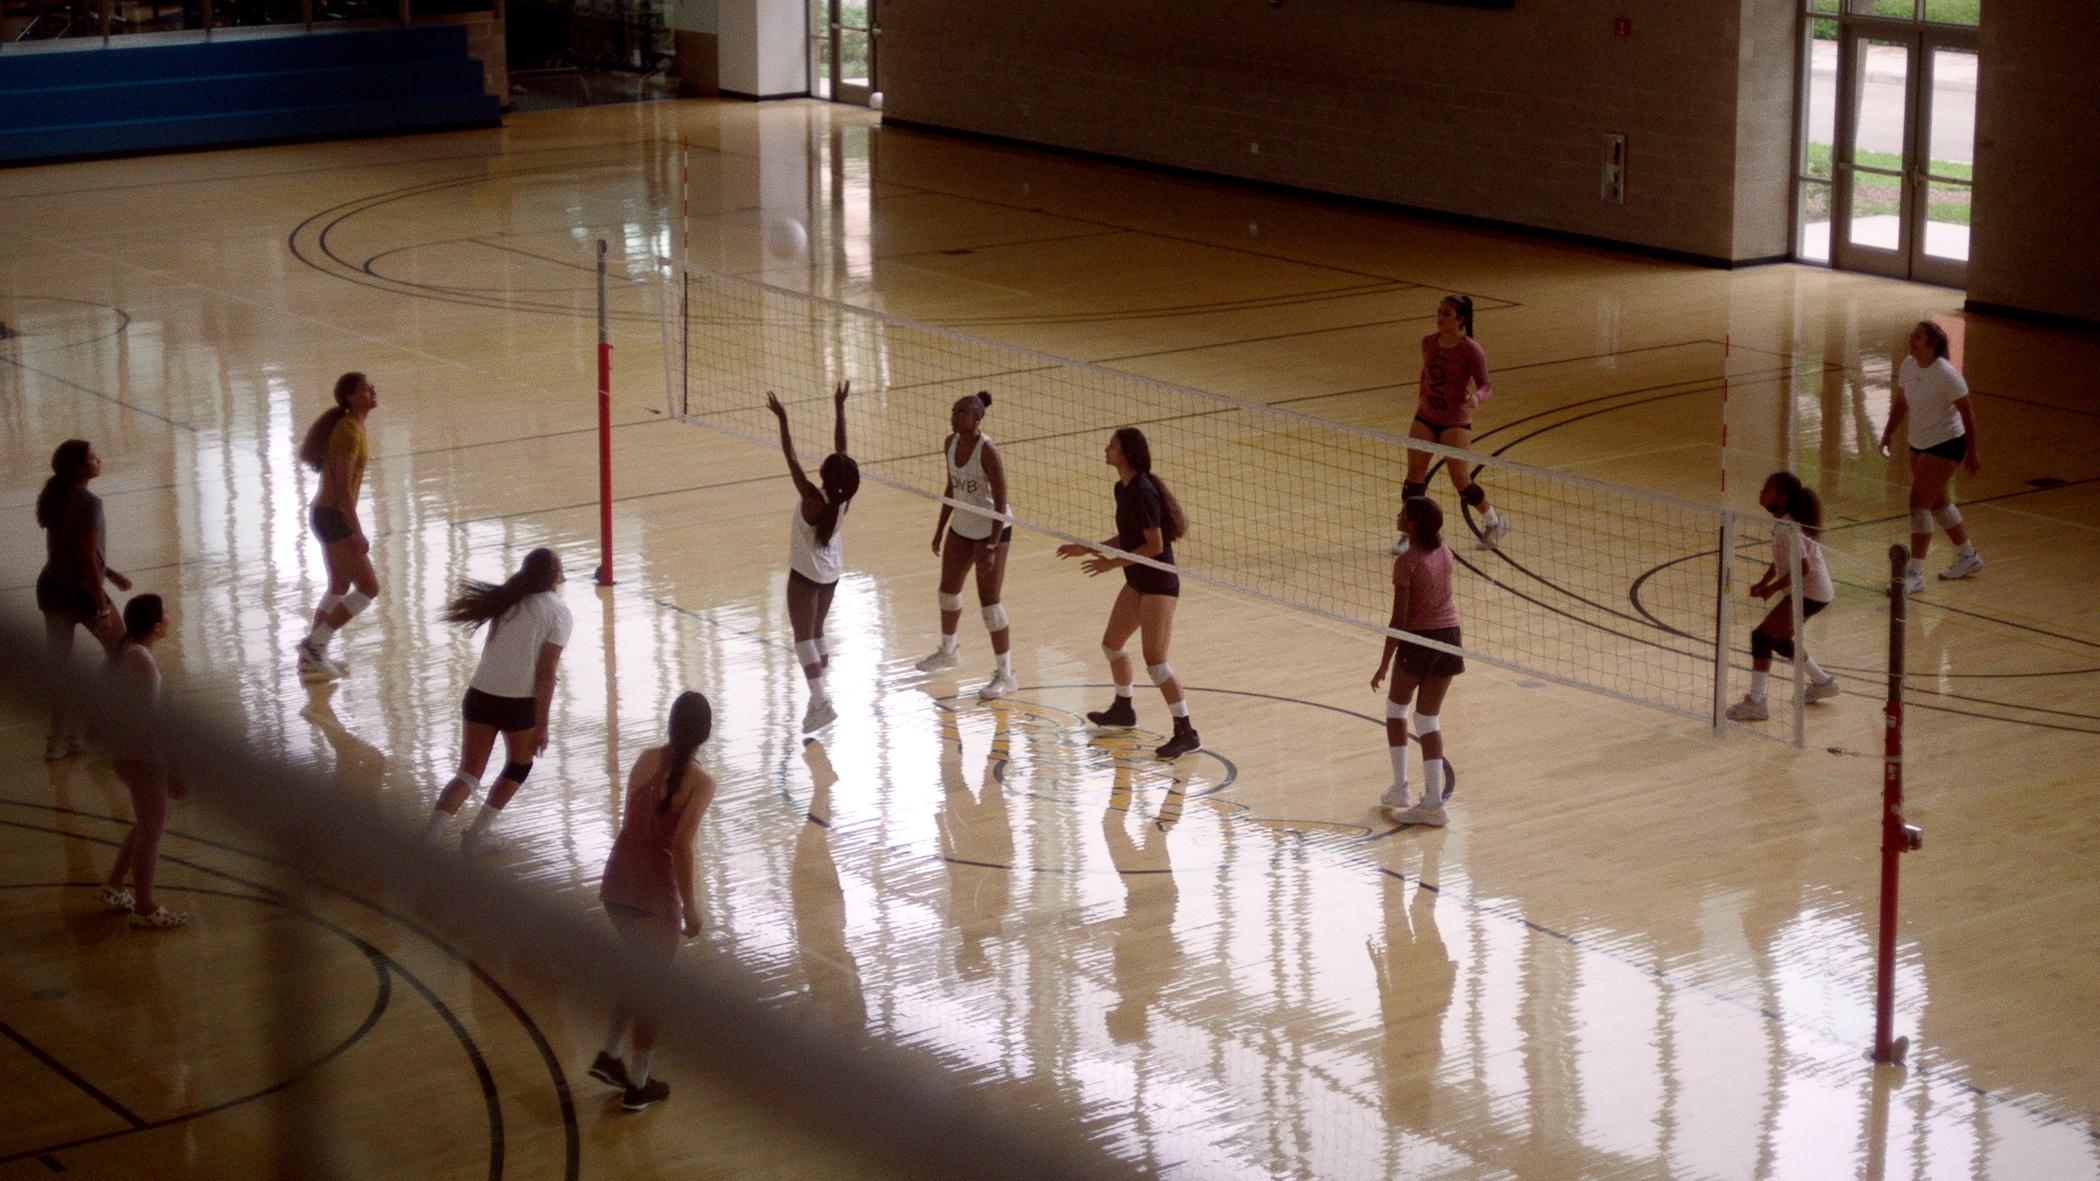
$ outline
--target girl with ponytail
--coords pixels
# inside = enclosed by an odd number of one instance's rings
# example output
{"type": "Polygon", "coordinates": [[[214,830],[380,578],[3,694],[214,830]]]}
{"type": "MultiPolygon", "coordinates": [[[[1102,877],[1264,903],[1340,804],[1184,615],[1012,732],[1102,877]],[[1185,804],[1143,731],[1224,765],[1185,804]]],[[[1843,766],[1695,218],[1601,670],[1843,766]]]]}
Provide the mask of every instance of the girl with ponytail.
{"type": "Polygon", "coordinates": [[[811,482],[797,459],[785,408],[770,390],[766,402],[778,421],[781,448],[799,498],[798,510],[790,520],[790,569],[786,594],[796,656],[812,693],[802,726],[803,733],[814,732],[833,722],[837,715],[825,683],[829,652],[823,629],[842,570],[842,549],[839,534],[842,518],[860,483],[859,467],[848,454],[845,408],[851,382],[841,380],[834,392],[834,452],[826,457],[819,469],[820,484],[811,482]]]}
{"type": "Polygon", "coordinates": [[[1082,568],[1090,577],[1117,568],[1124,572],[1125,584],[1114,603],[1101,643],[1114,679],[1116,697],[1109,709],[1087,713],[1088,720],[1099,727],[1135,727],[1134,684],[1130,659],[1124,647],[1133,633],[1139,633],[1148,673],[1168,704],[1175,732],[1155,753],[1170,761],[1202,749],[1180,682],[1166,660],[1180,584],[1177,573],[1118,554],[1149,558],[1170,568],[1174,562],[1173,543],[1185,536],[1187,525],[1180,504],[1153,471],[1148,441],[1140,429],[1126,426],[1114,432],[1106,447],[1105,460],[1118,474],[1115,490],[1117,535],[1098,544],[1068,543],[1056,550],[1060,558],[1085,557],[1082,568]]]}
{"type": "Polygon", "coordinates": [[[939,603],[942,636],[938,650],[916,663],[922,673],[951,669],[960,664],[957,631],[963,604],[961,594],[965,578],[974,567],[981,613],[995,653],[995,674],[977,691],[980,700],[997,700],[1015,691],[1009,625],[1002,599],[1003,580],[1013,529],[1002,518],[1008,514],[1006,477],[1000,452],[980,428],[993,399],[987,390],[957,400],[951,408],[951,433],[944,445],[947,479],[931,548],[941,560],[939,603]],[[956,500],[973,507],[960,509],[948,502],[956,500]]]}
{"type": "MultiPolygon", "coordinates": [[[[128,925],[144,929],[170,929],[184,925],[187,916],[158,905],[154,894],[158,851],[169,817],[170,801],[186,794],[180,779],[173,775],[159,752],[139,743],[124,743],[121,736],[111,766],[130,794],[136,822],[119,848],[114,868],[98,895],[110,909],[129,911],[128,925]]],[[[161,678],[151,650],[168,634],[171,622],[159,595],[141,594],[128,601],[123,612],[123,633],[109,656],[106,676],[115,700],[144,722],[159,708],[161,678]]]]}
{"type": "Polygon", "coordinates": [[[1760,504],[1777,520],[1796,523],[1800,529],[1775,529],[1772,562],[1749,594],[1761,600],[1788,591],[1751,633],[1753,668],[1750,688],[1744,699],[1727,708],[1726,717],[1737,722],[1762,721],[1768,719],[1767,680],[1773,655],[1799,661],[1809,680],[1802,696],[1805,703],[1814,703],[1837,696],[1841,691],[1836,678],[1820,667],[1804,650],[1797,652],[1790,583],[1795,560],[1793,548],[1799,539],[1803,624],[1828,606],[1835,592],[1822,544],[1823,507],[1817,494],[1789,470],[1772,473],[1759,491],[1760,504]]]}
{"type": "Polygon", "coordinates": [[[426,829],[426,838],[434,842],[479,786],[498,733],[505,741],[507,762],[463,839],[462,849],[470,855],[491,852],[503,846],[491,827],[531,770],[535,756],[547,747],[550,704],[559,658],[572,630],[572,614],[557,592],[565,577],[559,557],[549,548],[530,550],[518,571],[501,584],[463,579],[457,595],[440,615],[447,622],[490,627],[482,653],[463,703],[463,747],[457,773],[441,792],[426,829]]]}
{"type": "MultiPolygon", "coordinates": [[[[618,935],[631,952],[656,966],[669,966],[682,937],[698,935],[700,924],[695,885],[694,844],[698,824],[715,796],[716,782],[699,764],[696,753],[712,733],[711,705],[703,694],[687,690],[676,699],[670,712],[667,744],[647,750],[637,759],[629,778],[623,823],[605,866],[600,898],[618,935]]],[[[668,1083],[650,1076],[659,1018],[622,998],[616,1002],[607,1041],[587,1071],[593,1078],[623,1091],[623,1110],[640,1111],[669,1097],[668,1083]],[[631,1034],[633,1056],[631,1066],[624,1058],[631,1034]]]]}
{"type": "MultiPolygon", "coordinates": [[[[1472,447],[1472,409],[1493,394],[1485,352],[1473,336],[1473,300],[1464,294],[1444,296],[1437,306],[1437,331],[1422,338],[1422,364],[1418,381],[1419,401],[1409,433],[1410,437],[1468,450],[1472,447]]],[[[1473,477],[1473,466],[1456,456],[1445,456],[1444,465],[1461,502],[1482,516],[1479,533],[1483,546],[1494,547],[1508,529],[1508,519],[1489,503],[1485,490],[1473,477]]],[[[1403,487],[1403,500],[1426,495],[1431,452],[1410,449],[1403,487]]],[[[1393,554],[1403,553],[1409,541],[1404,535],[1392,547],[1393,554]]]]}
{"type": "Polygon", "coordinates": [[[310,509],[310,527],[321,544],[330,586],[315,608],[309,634],[296,645],[297,672],[303,681],[316,682],[337,679],[347,674],[348,665],[327,655],[335,633],[376,598],[380,588],[369,554],[369,543],[358,517],[357,505],[368,454],[363,421],[377,405],[377,389],[362,372],[344,373],[333,386],[334,405],[314,420],[300,444],[299,459],[320,474],[320,484],[310,509]]]}
{"type": "MultiPolygon", "coordinates": [[[[47,559],[36,580],[36,602],[45,619],[48,657],[55,671],[70,663],[75,627],[84,626],[106,645],[116,641],[121,627],[111,600],[103,588],[104,581],[127,592],[133,583],[105,563],[106,527],[101,499],[86,489],[89,482],[101,473],[101,460],[87,441],[72,439],[57,446],[50,461],[52,471],[34,505],[37,524],[46,530],[47,559]]],[[[83,751],[84,740],[73,731],[70,715],[71,694],[63,689],[51,695],[51,724],[44,757],[55,762],[83,751]]]]}

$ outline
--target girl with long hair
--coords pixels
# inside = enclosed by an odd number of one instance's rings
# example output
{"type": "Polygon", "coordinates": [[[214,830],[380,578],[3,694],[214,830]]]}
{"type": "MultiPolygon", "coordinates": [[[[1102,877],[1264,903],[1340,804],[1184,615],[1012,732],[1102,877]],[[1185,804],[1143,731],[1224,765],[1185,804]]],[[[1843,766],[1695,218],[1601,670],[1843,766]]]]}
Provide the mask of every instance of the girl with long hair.
{"type": "Polygon", "coordinates": [[[565,579],[561,559],[549,548],[530,550],[517,572],[500,584],[463,579],[458,593],[440,617],[447,622],[489,627],[484,647],[463,702],[463,745],[458,770],[441,792],[426,829],[426,839],[434,842],[477,789],[499,732],[506,746],[506,764],[462,840],[462,850],[471,855],[493,852],[504,845],[492,827],[530,772],[535,758],[548,744],[550,709],[558,662],[572,630],[572,615],[556,590],[565,579]]]}
{"type": "Polygon", "coordinates": [[[335,633],[372,603],[380,589],[357,509],[368,453],[364,421],[378,404],[377,389],[363,373],[344,373],[333,386],[334,405],[314,420],[300,444],[299,459],[320,474],[319,487],[310,508],[310,527],[321,544],[330,586],[317,605],[309,633],[295,648],[300,679],[311,682],[337,679],[347,674],[348,665],[327,655],[335,633]]]}
{"type": "Polygon", "coordinates": [[[1880,437],[1880,451],[1887,455],[1898,424],[1906,425],[1911,475],[1909,498],[1910,554],[1905,573],[1905,593],[1918,594],[1924,590],[1923,564],[1937,524],[1957,548],[1955,560],[1937,574],[1944,580],[1966,579],[1982,571],[1984,564],[1972,543],[1950,488],[1957,466],[1974,476],[1981,468],[1976,419],[1965,380],[1949,358],[1949,337],[1943,328],[1929,320],[1917,322],[1909,336],[1906,356],[1898,368],[1889,422],[1880,437]]]}
{"type": "Polygon", "coordinates": [[[1834,585],[1821,544],[1823,511],[1819,496],[1790,471],[1772,473],[1760,489],[1760,503],[1774,518],[1799,524],[1800,530],[1776,529],[1772,562],[1749,593],[1762,601],[1782,592],[1787,592],[1751,633],[1753,671],[1748,695],[1728,708],[1725,716],[1740,723],[1768,719],[1767,680],[1774,654],[1790,660],[1798,659],[1809,679],[1802,698],[1807,704],[1826,700],[1842,692],[1836,678],[1821,668],[1804,649],[1797,654],[1791,600],[1795,537],[1800,538],[1802,624],[1826,608],[1834,597],[1834,585]]]}
{"type": "Polygon", "coordinates": [[[1014,692],[1009,623],[1000,597],[1013,528],[991,514],[1008,513],[1007,490],[1003,461],[992,441],[981,430],[982,421],[993,400],[987,391],[959,399],[951,408],[951,433],[943,447],[948,476],[943,496],[974,506],[974,510],[941,504],[931,548],[943,560],[939,588],[941,647],[917,663],[918,670],[930,673],[959,665],[957,631],[963,603],[961,593],[964,578],[974,568],[980,609],[997,660],[994,674],[978,692],[980,700],[996,700],[1014,692]]]}
{"type": "MultiPolygon", "coordinates": [[[[1448,822],[1444,806],[1456,781],[1445,752],[1439,716],[1454,677],[1466,670],[1461,655],[1387,636],[1371,687],[1377,690],[1393,668],[1386,706],[1386,730],[1394,780],[1379,802],[1400,823],[1441,827],[1448,822]],[[1408,727],[1412,713],[1423,762],[1423,796],[1410,805],[1407,760],[1408,727]]],[[[1445,519],[1439,506],[1425,496],[1414,496],[1404,501],[1396,523],[1408,545],[1393,561],[1394,604],[1388,627],[1457,648],[1463,640],[1452,588],[1454,557],[1440,534],[1445,519]]]]}
{"type": "MultiPolygon", "coordinates": [[[[712,733],[711,705],[702,693],[687,690],[674,701],[669,718],[667,743],[642,752],[629,776],[623,823],[605,865],[600,899],[618,936],[631,952],[657,968],[669,966],[683,938],[697,935],[701,927],[695,885],[694,846],[698,824],[713,800],[717,785],[696,759],[698,751],[712,733]]],[[[650,1075],[660,1020],[649,1010],[623,997],[617,1001],[606,1042],[587,1072],[595,1079],[623,1090],[623,1110],[637,1112],[669,1097],[669,1084],[650,1075]],[[632,1062],[624,1058],[631,1034],[632,1062]]]]}
{"type": "MultiPolygon", "coordinates": [[[[36,580],[36,603],[45,620],[48,657],[55,672],[71,662],[75,628],[84,626],[104,644],[116,643],[122,627],[114,606],[102,585],[106,582],[122,591],[131,590],[131,580],[105,564],[106,528],[102,501],[86,487],[101,471],[101,459],[86,440],[72,439],[57,446],[50,460],[52,471],[35,502],[35,520],[46,532],[47,559],[36,580]]],[[[71,720],[72,694],[64,688],[52,695],[50,727],[44,757],[55,762],[83,751],[84,739],[74,731],[71,720]]]]}
{"type": "Polygon", "coordinates": [[[785,408],[771,391],[766,402],[778,421],[781,448],[800,501],[790,529],[790,566],[786,596],[796,657],[810,686],[811,698],[801,727],[806,734],[821,729],[838,717],[824,681],[830,656],[824,628],[842,570],[841,520],[860,484],[859,468],[849,456],[845,412],[851,382],[841,381],[834,391],[834,451],[820,464],[818,484],[809,479],[797,459],[785,408]]]}
{"type": "Polygon", "coordinates": [[[1173,719],[1173,735],[1155,752],[1160,759],[1172,760],[1201,750],[1201,740],[1192,722],[1182,686],[1167,660],[1180,585],[1177,573],[1105,553],[1112,548],[1173,565],[1173,543],[1186,534],[1186,519],[1178,502],[1153,472],[1148,440],[1137,427],[1123,427],[1114,432],[1105,449],[1105,462],[1117,472],[1115,491],[1117,535],[1096,545],[1069,542],[1056,550],[1059,558],[1086,557],[1081,569],[1090,576],[1121,568],[1126,582],[1114,602],[1101,644],[1115,684],[1115,699],[1108,709],[1087,713],[1088,721],[1102,727],[1133,727],[1136,723],[1132,666],[1124,646],[1133,633],[1139,633],[1149,676],[1162,693],[1173,719]]]}
{"type": "MultiPolygon", "coordinates": [[[[1468,295],[1446,295],[1437,306],[1437,330],[1421,340],[1422,364],[1418,382],[1419,402],[1408,434],[1412,437],[1466,450],[1472,446],[1472,409],[1493,395],[1485,353],[1473,335],[1473,302],[1468,295]]],[[[1447,456],[1443,465],[1460,500],[1482,515],[1481,542],[1494,547],[1509,528],[1507,518],[1491,504],[1467,461],[1447,456]]],[[[1431,452],[1410,450],[1402,500],[1426,495],[1431,452]]],[[[1408,541],[1404,536],[1392,547],[1395,555],[1403,551],[1408,541]]]]}
{"type": "MultiPolygon", "coordinates": [[[[109,908],[129,911],[128,924],[136,929],[171,929],[185,924],[187,916],[159,905],[154,894],[158,849],[167,825],[171,799],[182,799],[187,792],[158,751],[120,738],[112,768],[131,796],[136,822],[121,845],[112,871],[98,895],[109,908]]],[[[151,649],[167,635],[171,621],[158,594],[141,594],[128,601],[123,612],[124,632],[109,656],[107,675],[115,700],[125,710],[145,722],[158,709],[161,679],[151,649]]]]}

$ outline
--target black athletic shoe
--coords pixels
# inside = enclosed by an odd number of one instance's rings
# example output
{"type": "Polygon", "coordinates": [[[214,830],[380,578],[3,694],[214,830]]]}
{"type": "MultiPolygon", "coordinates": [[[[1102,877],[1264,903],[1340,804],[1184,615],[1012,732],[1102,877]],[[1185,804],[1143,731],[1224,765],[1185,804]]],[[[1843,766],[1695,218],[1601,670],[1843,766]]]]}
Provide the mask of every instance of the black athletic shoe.
{"type": "Polygon", "coordinates": [[[1442,797],[1444,801],[1448,801],[1455,793],[1456,778],[1455,768],[1447,757],[1442,759],[1445,773],[1442,797]]]}
{"type": "Polygon", "coordinates": [[[621,1106],[625,1112],[638,1112],[667,1099],[670,1093],[669,1085],[663,1079],[651,1079],[639,1086],[629,1086],[626,1090],[621,1106]]]}
{"type": "Polygon", "coordinates": [[[1095,726],[1110,727],[1134,727],[1137,722],[1132,698],[1117,696],[1110,708],[1100,711],[1091,711],[1086,714],[1087,721],[1095,726]]]}
{"type": "Polygon", "coordinates": [[[618,1058],[601,1051],[587,1070],[590,1077],[607,1085],[625,1091],[630,1087],[631,1082],[623,1062],[618,1058]]]}
{"type": "Polygon", "coordinates": [[[1177,726],[1174,735],[1154,752],[1159,759],[1170,761],[1201,750],[1200,736],[1193,727],[1184,723],[1177,726]]]}

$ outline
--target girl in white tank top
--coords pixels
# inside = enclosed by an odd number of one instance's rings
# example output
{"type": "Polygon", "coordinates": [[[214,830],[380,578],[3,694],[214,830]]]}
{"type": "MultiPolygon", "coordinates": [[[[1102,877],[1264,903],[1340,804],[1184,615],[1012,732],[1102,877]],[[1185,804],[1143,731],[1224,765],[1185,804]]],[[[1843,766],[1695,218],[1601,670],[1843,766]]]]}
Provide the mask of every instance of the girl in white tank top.
{"type": "Polygon", "coordinates": [[[786,410],[773,393],[767,394],[767,404],[778,420],[781,447],[799,499],[790,528],[790,572],[786,595],[796,658],[810,684],[811,698],[801,727],[806,734],[821,729],[837,718],[825,680],[829,652],[823,629],[842,570],[841,534],[845,512],[860,483],[857,463],[848,455],[845,407],[851,383],[842,381],[834,391],[834,450],[819,467],[820,484],[809,479],[796,457],[786,410]]]}
{"type": "Polygon", "coordinates": [[[944,447],[948,475],[931,549],[942,561],[939,602],[942,637],[939,649],[917,663],[918,670],[934,673],[960,665],[957,631],[963,603],[961,593],[965,577],[974,566],[982,618],[990,636],[997,664],[994,673],[977,692],[981,700],[997,700],[1016,689],[1011,662],[1009,625],[1001,597],[1011,527],[999,520],[1009,512],[1003,460],[990,439],[980,429],[993,397],[984,391],[958,400],[951,408],[951,433],[944,447]],[[969,507],[960,508],[946,501],[958,501],[969,507]]]}

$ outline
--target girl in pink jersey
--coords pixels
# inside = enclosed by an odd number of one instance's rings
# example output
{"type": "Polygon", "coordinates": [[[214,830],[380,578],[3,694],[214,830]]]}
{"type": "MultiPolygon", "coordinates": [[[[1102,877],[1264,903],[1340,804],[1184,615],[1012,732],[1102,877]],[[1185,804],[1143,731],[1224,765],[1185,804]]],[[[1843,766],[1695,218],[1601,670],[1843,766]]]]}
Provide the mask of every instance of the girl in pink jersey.
{"type": "MultiPolygon", "coordinates": [[[[1439,712],[1453,677],[1464,672],[1464,658],[1452,653],[1388,636],[1371,687],[1377,689],[1398,657],[1386,707],[1388,745],[1394,780],[1380,803],[1399,823],[1441,826],[1447,822],[1443,804],[1455,786],[1455,775],[1444,756],[1439,712]],[[1424,766],[1424,793],[1420,802],[1410,806],[1406,751],[1410,710],[1418,704],[1414,717],[1424,766]]],[[[1397,528],[1409,545],[1393,562],[1394,604],[1389,628],[1453,647],[1461,646],[1460,623],[1452,593],[1453,556],[1441,539],[1442,509],[1426,497],[1414,496],[1403,502],[1397,528]]]]}
{"type": "MultiPolygon", "coordinates": [[[[694,842],[697,826],[716,793],[715,780],[698,764],[697,751],[711,734],[711,706],[705,695],[689,690],[678,696],[670,712],[667,744],[644,751],[630,773],[623,824],[605,866],[600,899],[618,935],[630,951],[655,966],[668,968],[683,938],[698,935],[701,926],[695,887],[694,842]]],[[[624,998],[617,1003],[606,1043],[588,1070],[592,1078],[623,1090],[622,1109],[639,1112],[669,1097],[668,1083],[650,1076],[659,1023],[657,1016],[633,1009],[624,998]],[[622,1059],[632,1034],[633,1064],[622,1059]]]]}
{"type": "MultiPolygon", "coordinates": [[[[1472,448],[1472,409],[1493,394],[1484,350],[1473,337],[1473,304],[1467,295],[1448,295],[1438,303],[1436,332],[1423,337],[1418,405],[1409,436],[1463,449],[1472,448]]],[[[1508,520],[1489,503],[1484,489],[1472,479],[1471,464],[1448,456],[1443,463],[1461,500],[1482,515],[1481,543],[1493,547],[1507,531],[1508,520]]],[[[1402,498],[1426,496],[1430,452],[1410,450],[1402,498]]],[[[1408,543],[1404,536],[1392,547],[1395,554],[1401,553],[1408,543]]]]}
{"type": "Polygon", "coordinates": [[[1766,686],[1773,655],[1800,661],[1809,681],[1802,698],[1809,704],[1837,696],[1841,691],[1836,678],[1821,668],[1803,649],[1797,655],[1793,623],[1791,574],[1794,563],[1792,548],[1798,535],[1803,547],[1800,563],[1803,624],[1827,607],[1834,597],[1834,586],[1821,545],[1823,511],[1819,496],[1792,473],[1783,471],[1771,474],[1760,491],[1760,504],[1777,519],[1800,524],[1800,532],[1782,529],[1775,532],[1773,562],[1749,593],[1760,600],[1787,591],[1752,632],[1753,673],[1749,694],[1726,710],[1726,717],[1737,722],[1762,721],[1769,717],[1766,686]]]}

